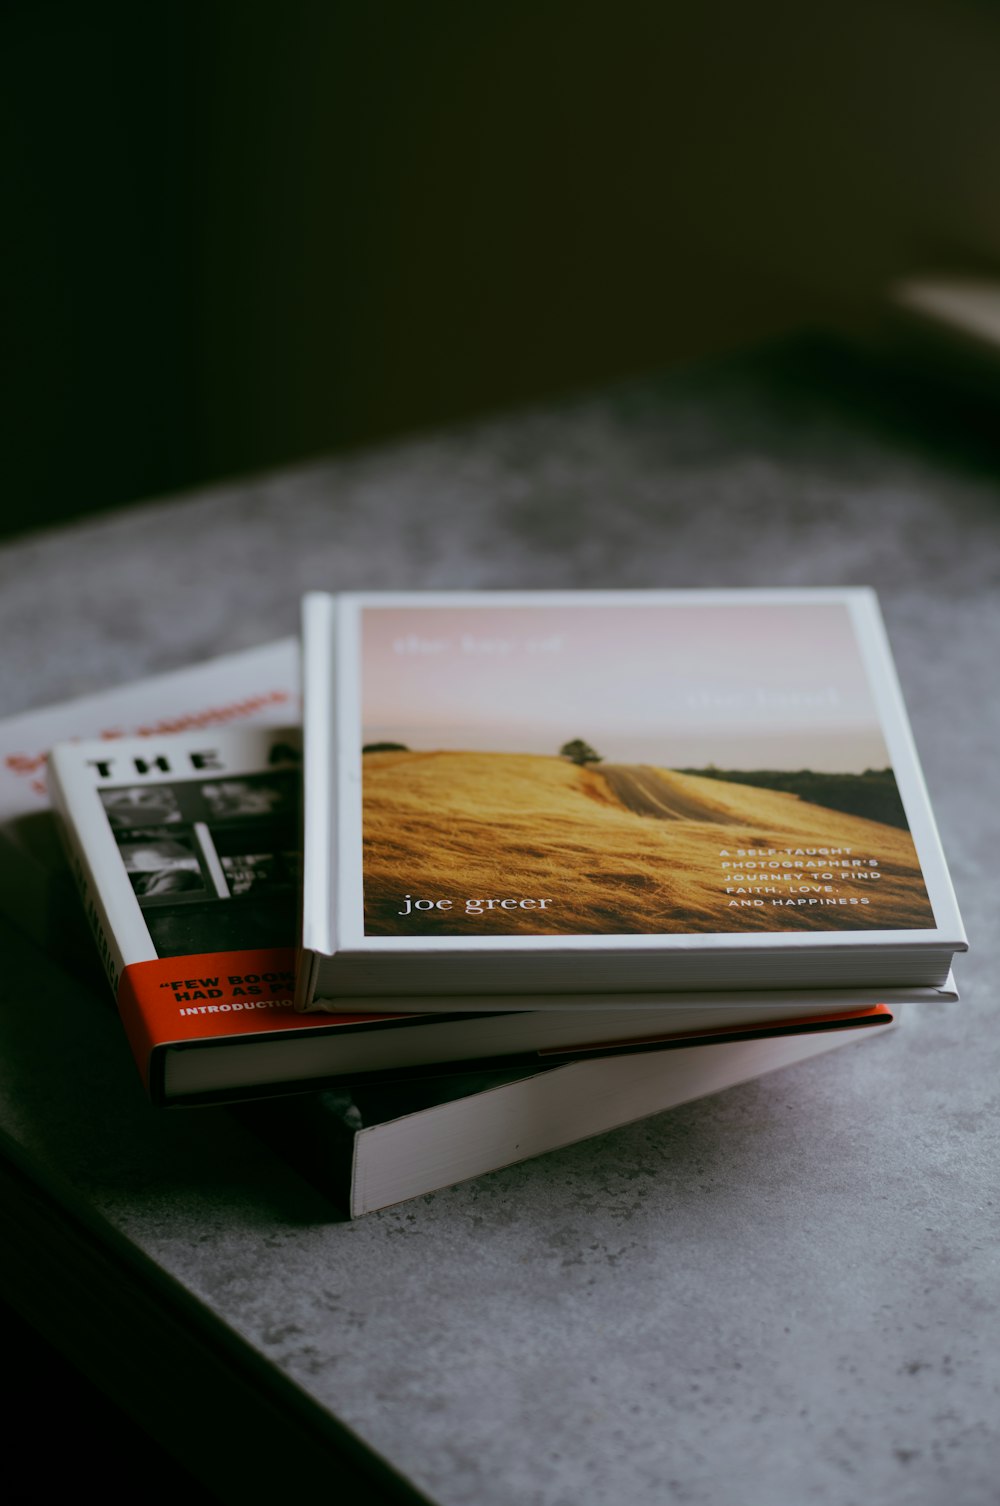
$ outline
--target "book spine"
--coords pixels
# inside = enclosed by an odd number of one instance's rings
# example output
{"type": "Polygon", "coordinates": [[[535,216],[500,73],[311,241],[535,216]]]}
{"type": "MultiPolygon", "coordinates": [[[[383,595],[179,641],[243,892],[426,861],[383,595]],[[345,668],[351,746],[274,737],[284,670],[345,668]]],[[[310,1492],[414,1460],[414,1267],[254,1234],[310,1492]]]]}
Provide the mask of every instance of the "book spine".
{"type": "Polygon", "coordinates": [[[74,810],[62,776],[58,754],[53,754],[49,761],[48,783],[58,829],[83,906],[87,923],[98,949],[100,960],[119,1011],[129,1044],[147,1092],[151,1091],[151,1062],[153,1043],[141,1006],[130,983],[130,964],[120,943],[112,917],[113,905],[93,863],[80,827],[74,817],[74,810]]]}
{"type": "Polygon", "coordinates": [[[116,936],[105,897],[71,812],[57,757],[52,757],[49,764],[48,781],[58,832],[68,860],[71,872],[81,898],[87,923],[98,949],[102,965],[112,991],[117,1000],[119,985],[127,963],[116,936]]]}
{"type": "MultiPolygon", "coordinates": [[[[120,842],[102,798],[136,764],[144,794],[163,786],[174,801],[174,816],[181,816],[180,791],[192,792],[196,803],[186,822],[152,830],[153,841],[162,832],[189,831],[188,851],[195,854],[209,907],[232,898],[207,825],[197,817],[209,813],[203,782],[232,798],[243,778],[276,769],[288,778],[298,759],[295,729],[247,730],[216,733],[211,751],[202,746],[202,734],[172,734],[162,753],[146,742],[116,742],[114,755],[105,754],[105,744],[62,744],[52,751],[50,785],[58,829],[140,1074],[154,1103],[168,1101],[164,1078],[168,1049],[265,1036],[302,1024],[291,1010],[295,958],[283,920],[275,920],[272,936],[260,910],[244,914],[244,946],[235,945],[233,930],[215,930],[221,918],[213,907],[203,916],[200,930],[188,909],[182,939],[228,937],[229,949],[185,951],[168,941],[161,956],[137,893],[124,851],[145,826],[127,814],[120,842]],[[187,776],[187,761],[193,762],[195,775],[187,776]],[[207,759],[214,781],[203,770],[207,759]]],[[[256,823],[272,819],[251,801],[237,830],[253,852],[256,823]]]]}
{"type": "Polygon", "coordinates": [[[315,955],[331,955],[336,949],[336,922],[337,868],[334,811],[337,780],[337,739],[333,655],[336,608],[333,596],[315,591],[304,596],[302,612],[304,727],[303,732],[303,899],[301,944],[304,952],[295,999],[296,1009],[309,1009],[312,999],[315,968],[309,964],[315,955]]]}
{"type": "MultiPolygon", "coordinates": [[[[372,1125],[353,1127],[342,1111],[331,1116],[331,1167],[338,1179],[331,1191],[354,1217],[542,1154],[712,1094],[865,1038],[865,1032],[836,1031],[826,1035],[719,1043],[709,1052],[698,1046],[655,1057],[628,1056],[571,1064],[372,1125]]],[[[313,1114],[314,1136],[322,1146],[318,1114],[313,1114]]]]}

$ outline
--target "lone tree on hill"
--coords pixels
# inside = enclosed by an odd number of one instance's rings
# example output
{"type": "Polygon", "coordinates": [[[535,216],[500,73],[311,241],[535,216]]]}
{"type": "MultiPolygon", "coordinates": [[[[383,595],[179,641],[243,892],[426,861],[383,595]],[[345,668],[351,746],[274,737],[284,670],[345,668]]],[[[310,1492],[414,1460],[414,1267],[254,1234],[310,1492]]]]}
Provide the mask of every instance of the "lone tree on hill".
{"type": "Polygon", "coordinates": [[[578,765],[602,762],[602,757],[590,744],[578,738],[565,743],[559,750],[561,756],[578,765]]]}

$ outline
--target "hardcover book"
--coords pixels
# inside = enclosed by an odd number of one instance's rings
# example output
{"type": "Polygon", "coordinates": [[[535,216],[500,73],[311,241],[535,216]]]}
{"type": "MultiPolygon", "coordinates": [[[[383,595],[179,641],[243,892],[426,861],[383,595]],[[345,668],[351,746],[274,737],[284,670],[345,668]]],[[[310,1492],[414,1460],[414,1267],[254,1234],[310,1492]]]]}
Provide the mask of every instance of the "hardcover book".
{"type": "Polygon", "coordinates": [[[364,1000],[335,1014],[301,1015],[292,1008],[295,921],[299,889],[299,739],[297,729],[208,728],[192,733],[57,745],[50,758],[50,785],[76,879],[139,1069],[155,1104],[193,1103],[293,1091],[369,1073],[404,1075],[476,1061],[537,1070],[541,1053],[635,1050],[678,1037],[717,1041],[745,1026],[756,1034],[884,1025],[892,1011],[825,999],[822,1020],[808,1000],[764,1001],[754,1015],[728,1008],[604,1010],[597,1009],[458,1015],[372,1013],[364,1000]]]}
{"type": "Polygon", "coordinates": [[[362,1085],[248,1107],[240,1115],[353,1217],[495,1170],[713,1093],[861,1038],[863,1032],[839,1030],[821,1035],[789,1036],[779,1040],[741,1040],[704,1048],[684,1048],[647,1056],[627,1055],[556,1066],[546,1071],[479,1074],[383,1087],[362,1085]]]}
{"type": "Polygon", "coordinates": [[[716,990],[784,995],[802,989],[908,990],[946,986],[953,957],[966,943],[875,597],[869,590],[831,590],[308,596],[304,605],[305,871],[299,1007],[320,1009],[345,997],[393,998],[393,1007],[420,1009],[422,995],[466,1009],[475,996],[509,1009],[586,995],[698,995],[716,990]]]}

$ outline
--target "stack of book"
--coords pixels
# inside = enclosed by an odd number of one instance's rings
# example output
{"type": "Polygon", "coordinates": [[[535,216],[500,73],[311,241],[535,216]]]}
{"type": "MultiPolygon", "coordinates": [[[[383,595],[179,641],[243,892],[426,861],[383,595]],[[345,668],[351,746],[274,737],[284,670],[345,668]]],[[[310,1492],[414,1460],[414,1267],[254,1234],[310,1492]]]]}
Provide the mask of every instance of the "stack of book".
{"type": "Polygon", "coordinates": [[[16,852],[35,921],[49,909],[57,865],[29,829],[51,793],[72,870],[152,1102],[179,1105],[293,1095],[254,1111],[254,1120],[324,1164],[353,1214],[570,1142],[885,1028],[903,1004],[955,998],[950,962],[966,944],[875,599],[865,590],[307,596],[303,614],[303,741],[297,727],[297,646],[287,642],[5,725],[2,835],[16,852]]]}

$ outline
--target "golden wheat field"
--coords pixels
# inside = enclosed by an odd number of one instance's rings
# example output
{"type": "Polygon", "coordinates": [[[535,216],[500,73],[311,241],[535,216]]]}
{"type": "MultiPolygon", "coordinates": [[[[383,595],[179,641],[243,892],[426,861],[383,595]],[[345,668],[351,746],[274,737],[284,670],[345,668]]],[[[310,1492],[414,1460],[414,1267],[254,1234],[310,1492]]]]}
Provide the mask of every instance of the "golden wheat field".
{"type": "Polygon", "coordinates": [[[557,757],[471,752],[370,752],[364,759],[365,912],[368,935],[472,935],[780,931],[919,927],[934,924],[910,835],[899,828],[808,803],[791,794],[643,766],[579,767],[557,757]],[[761,849],[825,848],[862,860],[861,869],[803,867],[821,857],[761,856],[761,849]],[[722,864],[744,862],[750,849],[758,862],[791,862],[793,867],[751,871],[722,864]],[[400,912],[410,900],[451,900],[450,909],[400,912]],[[546,907],[498,907],[502,899],[547,901],[546,907]],[[490,900],[495,908],[467,914],[466,903],[490,900]],[[778,899],[854,901],[859,903],[773,903],[778,899]],[[860,879],[874,858],[880,878],[860,879]],[[834,875],[827,889],[820,873],[834,875]]]}

